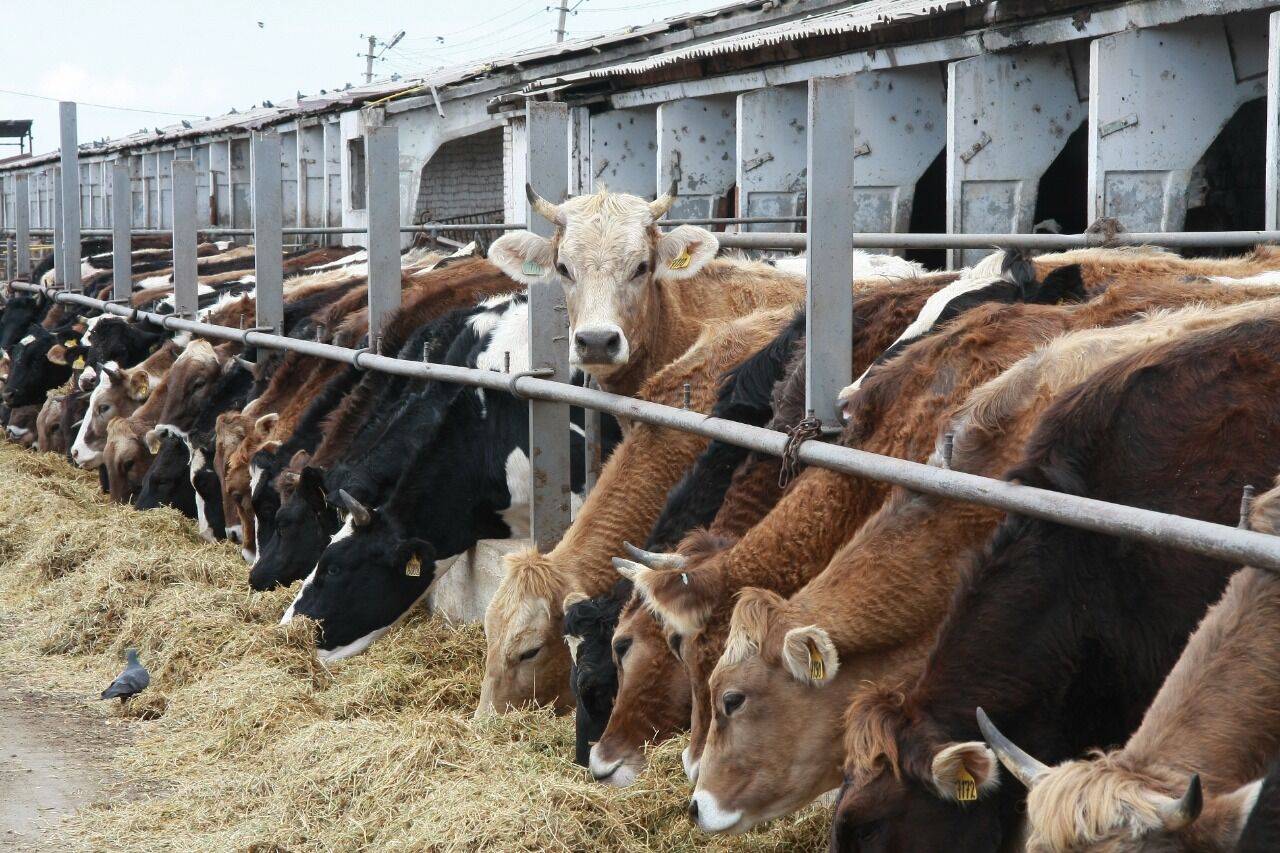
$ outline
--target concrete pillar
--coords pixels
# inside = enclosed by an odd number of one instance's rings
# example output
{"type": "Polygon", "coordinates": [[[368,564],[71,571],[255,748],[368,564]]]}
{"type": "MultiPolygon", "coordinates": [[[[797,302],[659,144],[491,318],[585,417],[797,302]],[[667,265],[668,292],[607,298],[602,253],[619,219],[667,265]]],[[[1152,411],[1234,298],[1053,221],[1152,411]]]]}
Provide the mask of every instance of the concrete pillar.
{"type": "MultiPolygon", "coordinates": [[[[737,97],[737,215],[745,217],[802,215],[805,197],[807,127],[806,94],[804,87],[775,87],[743,93],[737,97]]],[[[741,226],[742,231],[797,231],[797,226],[788,222],[741,226]]]]}
{"type": "Polygon", "coordinates": [[[300,128],[298,135],[297,174],[297,196],[298,224],[307,227],[320,227],[325,225],[324,210],[325,183],[324,160],[324,128],[319,123],[300,128]]]}
{"type": "Polygon", "coordinates": [[[1091,46],[1090,70],[1089,195],[1091,220],[1103,215],[1118,219],[1129,231],[1179,231],[1185,221],[1192,170],[1241,103],[1266,95],[1266,26],[1232,27],[1230,38],[1224,18],[1202,18],[1162,27],[1121,32],[1095,40],[1091,46]]]}
{"type": "MultiPolygon", "coordinates": [[[[325,181],[324,186],[324,225],[338,227],[343,223],[343,197],[344,187],[341,168],[342,152],[342,130],[339,120],[324,124],[324,148],[323,161],[325,181]]],[[[340,245],[342,241],[341,235],[334,235],[330,240],[331,245],[340,245]]]]}
{"type": "MultiPolygon", "coordinates": [[[[1039,179],[1066,145],[1069,136],[1087,117],[1087,106],[1078,95],[1070,57],[1063,45],[996,54],[985,54],[948,65],[947,233],[1028,233],[1033,229],[1039,179]]],[[[949,267],[974,263],[989,252],[982,250],[949,250],[949,267]]]]}
{"type": "Polygon", "coordinates": [[[175,155],[174,150],[164,150],[156,152],[159,193],[160,214],[159,227],[169,229],[173,228],[173,196],[172,165],[175,155]]]}
{"type": "Polygon", "coordinates": [[[281,177],[280,188],[282,199],[283,224],[286,228],[298,225],[298,150],[299,148],[297,130],[280,133],[281,161],[281,177]]]}
{"type": "Polygon", "coordinates": [[[230,142],[223,140],[210,143],[209,150],[209,188],[211,215],[212,223],[219,226],[230,226],[232,221],[231,201],[229,175],[230,167],[230,142]]]}
{"type": "Polygon", "coordinates": [[[717,214],[716,204],[732,187],[736,178],[736,98],[732,96],[715,96],[703,98],[692,98],[663,103],[657,108],[657,186],[664,192],[674,179],[678,182],[679,195],[667,218],[674,219],[711,217],[717,214]]]}
{"type": "Polygon", "coordinates": [[[230,140],[229,171],[231,218],[231,226],[237,228],[248,228],[252,226],[251,183],[251,165],[250,142],[248,138],[230,140]]]}

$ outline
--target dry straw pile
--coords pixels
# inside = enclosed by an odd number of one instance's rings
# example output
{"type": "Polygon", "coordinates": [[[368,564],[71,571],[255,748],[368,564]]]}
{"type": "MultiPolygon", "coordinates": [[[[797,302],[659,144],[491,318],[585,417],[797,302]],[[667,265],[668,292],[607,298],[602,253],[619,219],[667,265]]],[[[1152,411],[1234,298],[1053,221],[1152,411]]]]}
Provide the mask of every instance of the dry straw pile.
{"type": "Polygon", "coordinates": [[[618,791],[594,783],[572,761],[572,722],[539,711],[472,721],[484,650],[479,626],[457,627],[420,615],[364,655],[328,671],[316,662],[306,626],[276,624],[291,593],[248,594],[245,566],[231,547],[203,544],[187,521],[169,510],[140,513],[107,504],[92,476],[72,470],[63,460],[0,444],[0,615],[6,629],[0,648],[4,668],[37,684],[88,691],[106,684],[119,669],[124,647],[137,645],[153,676],[152,687],[123,711],[113,704],[92,704],[94,713],[129,715],[136,742],[115,757],[131,783],[144,783],[149,795],[92,806],[73,817],[65,828],[67,849],[223,851],[774,851],[825,849],[830,810],[816,807],[740,839],[709,838],[692,829],[684,815],[688,792],[677,758],[684,742],[668,743],[652,753],[653,768],[632,788],[618,791]]]}

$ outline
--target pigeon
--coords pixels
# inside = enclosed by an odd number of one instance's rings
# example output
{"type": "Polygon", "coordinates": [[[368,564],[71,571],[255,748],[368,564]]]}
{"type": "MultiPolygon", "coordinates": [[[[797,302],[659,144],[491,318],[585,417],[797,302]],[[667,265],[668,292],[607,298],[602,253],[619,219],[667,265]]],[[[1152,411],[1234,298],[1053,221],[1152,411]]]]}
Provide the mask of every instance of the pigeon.
{"type": "Polygon", "coordinates": [[[150,675],[143,665],[139,662],[136,649],[130,647],[126,652],[128,664],[126,668],[101,695],[100,699],[119,698],[122,704],[128,699],[146,689],[150,681],[150,675]]]}

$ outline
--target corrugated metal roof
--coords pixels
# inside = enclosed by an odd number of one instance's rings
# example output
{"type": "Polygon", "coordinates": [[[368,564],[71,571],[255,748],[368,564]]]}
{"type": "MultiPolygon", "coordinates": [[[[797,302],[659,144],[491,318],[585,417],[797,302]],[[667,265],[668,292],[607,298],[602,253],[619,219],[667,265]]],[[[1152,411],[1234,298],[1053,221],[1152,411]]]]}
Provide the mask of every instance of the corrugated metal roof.
{"type": "MultiPolygon", "coordinates": [[[[641,74],[689,60],[746,51],[818,36],[866,32],[913,19],[985,4],[991,0],[868,0],[840,9],[820,12],[801,19],[785,22],[659,54],[640,60],[554,78],[558,82],[641,74]]],[[[541,89],[541,84],[551,84],[551,79],[530,85],[527,90],[541,89]]]]}

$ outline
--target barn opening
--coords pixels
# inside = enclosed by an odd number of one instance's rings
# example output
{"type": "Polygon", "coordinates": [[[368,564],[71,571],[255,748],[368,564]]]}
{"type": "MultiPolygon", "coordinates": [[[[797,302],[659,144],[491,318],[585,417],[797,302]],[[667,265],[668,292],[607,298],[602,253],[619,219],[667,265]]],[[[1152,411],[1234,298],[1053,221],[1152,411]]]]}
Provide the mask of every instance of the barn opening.
{"type": "MultiPolygon", "coordinates": [[[[946,234],[946,148],[937,155],[918,181],[915,188],[908,231],[914,234],[925,233],[946,234]]],[[[927,269],[946,269],[946,249],[911,249],[904,252],[904,258],[920,263],[927,269]]]]}
{"type": "Polygon", "coordinates": [[[422,169],[413,222],[462,223],[497,222],[503,220],[503,129],[495,129],[450,141],[441,146],[422,169]]]}
{"type": "Polygon", "coordinates": [[[1088,197],[1083,189],[1088,183],[1088,123],[1083,121],[1069,136],[1065,145],[1039,180],[1033,222],[1037,231],[1052,233],[1075,234],[1082,233],[1088,226],[1088,197]],[[1051,221],[1057,223],[1057,231],[1050,225],[1051,221]]]}
{"type": "MultiPolygon", "coordinates": [[[[1184,231],[1260,230],[1265,224],[1265,146],[1258,141],[1266,138],[1266,98],[1257,98],[1242,105],[1228,122],[1194,168],[1187,194],[1187,208],[1184,231]]],[[[1183,254],[1218,255],[1236,254],[1239,249],[1210,249],[1206,250],[1189,250],[1183,254]]]]}

